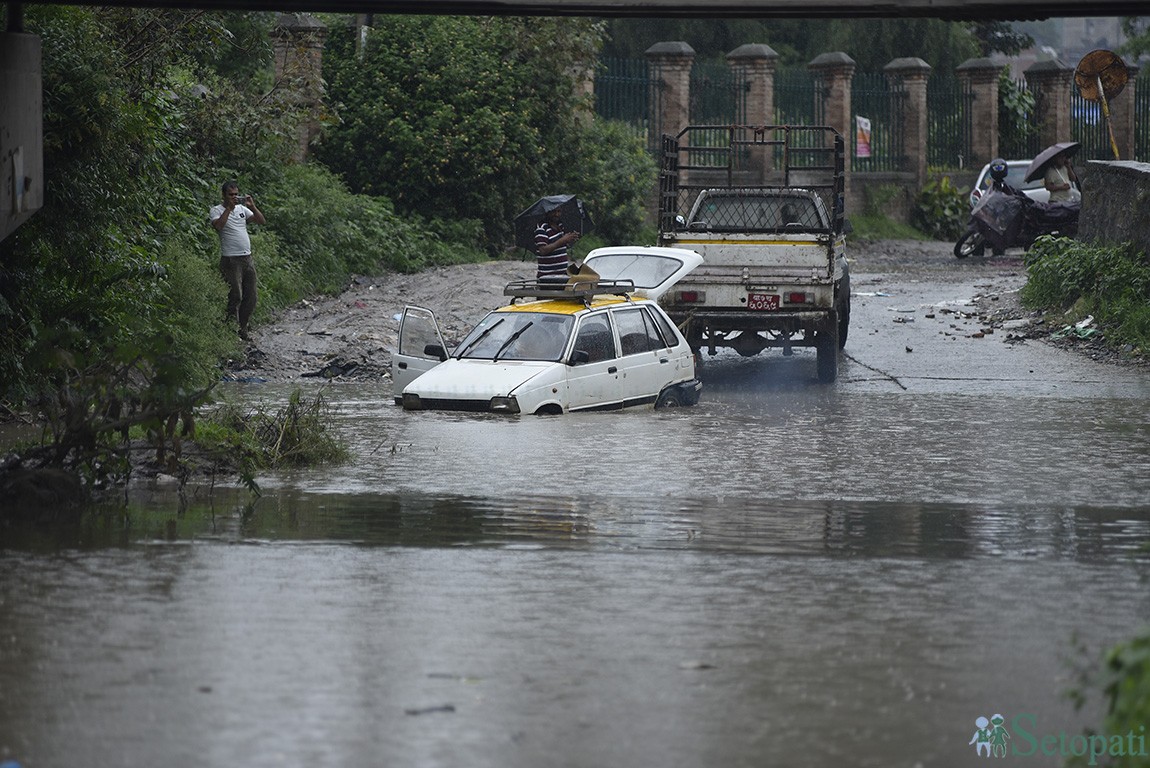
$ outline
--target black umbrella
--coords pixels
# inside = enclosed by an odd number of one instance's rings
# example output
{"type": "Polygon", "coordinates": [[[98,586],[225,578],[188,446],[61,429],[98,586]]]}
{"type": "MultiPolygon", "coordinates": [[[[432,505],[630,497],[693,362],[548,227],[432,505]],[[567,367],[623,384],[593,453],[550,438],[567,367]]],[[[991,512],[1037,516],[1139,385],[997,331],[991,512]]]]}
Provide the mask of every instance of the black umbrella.
{"type": "Polygon", "coordinates": [[[1024,181],[1029,182],[1044,176],[1047,167],[1054,158],[1065,151],[1069,157],[1076,153],[1080,146],[1080,142],[1060,142],[1052,145],[1043,150],[1036,156],[1028,167],[1024,181]]]}
{"type": "Polygon", "coordinates": [[[560,213],[563,229],[568,232],[574,231],[585,235],[593,229],[593,223],[582,202],[573,195],[554,195],[541,198],[514,218],[515,245],[534,251],[535,244],[535,230],[547,214],[557,209],[560,213]]]}

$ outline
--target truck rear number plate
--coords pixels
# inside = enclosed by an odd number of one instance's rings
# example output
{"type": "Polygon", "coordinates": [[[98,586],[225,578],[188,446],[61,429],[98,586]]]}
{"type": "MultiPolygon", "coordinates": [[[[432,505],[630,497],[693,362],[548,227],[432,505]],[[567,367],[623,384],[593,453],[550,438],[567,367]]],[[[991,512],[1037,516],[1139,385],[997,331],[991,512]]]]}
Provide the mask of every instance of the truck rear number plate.
{"type": "Polygon", "coordinates": [[[747,301],[747,308],[750,310],[776,310],[780,308],[780,295],[768,294],[749,293],[747,301]]]}

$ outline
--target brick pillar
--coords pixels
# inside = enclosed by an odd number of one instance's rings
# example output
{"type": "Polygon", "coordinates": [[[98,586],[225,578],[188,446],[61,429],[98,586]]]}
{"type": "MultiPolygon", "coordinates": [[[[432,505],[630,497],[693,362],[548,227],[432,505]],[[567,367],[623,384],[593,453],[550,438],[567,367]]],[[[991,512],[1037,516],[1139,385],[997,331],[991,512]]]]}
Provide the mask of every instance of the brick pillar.
{"type": "Polygon", "coordinates": [[[729,67],[740,74],[746,85],[747,91],[745,123],[752,125],[765,125],[774,123],[774,77],[777,64],[778,54],[766,44],[746,44],[728,53],[726,57],[729,67]]]}
{"type": "MultiPolygon", "coordinates": [[[[1135,98],[1139,67],[1127,64],[1128,81],[1123,91],[1108,102],[1111,115],[1111,122],[1119,154],[1119,159],[1132,161],[1135,157],[1135,98]]],[[[1113,158],[1111,153],[1106,159],[1113,158]]]]}
{"type": "Polygon", "coordinates": [[[955,69],[959,79],[969,86],[973,97],[971,122],[972,130],[970,167],[979,168],[998,156],[998,81],[1004,65],[998,64],[986,58],[969,59],[955,69]]]}
{"type": "Polygon", "coordinates": [[[931,68],[922,58],[909,57],[892,60],[884,69],[892,91],[907,94],[903,107],[902,140],[904,155],[904,168],[914,173],[916,189],[924,188],[927,178],[928,131],[927,86],[931,68]]]}
{"type": "MultiPolygon", "coordinates": [[[[778,54],[766,44],[745,44],[727,54],[726,58],[729,66],[738,76],[738,81],[745,82],[746,94],[744,122],[750,125],[769,125],[774,123],[775,110],[774,91],[774,81],[778,54]]],[[[762,148],[753,153],[752,159],[757,168],[760,183],[764,183],[772,167],[773,153],[762,148]]]]}
{"type": "Polygon", "coordinates": [[[298,142],[292,158],[301,163],[308,155],[310,144],[320,131],[319,119],[323,104],[322,55],[327,28],[322,22],[305,13],[294,14],[280,13],[270,34],[273,41],[275,83],[283,85],[288,93],[287,102],[300,108],[304,115],[303,122],[298,128],[298,142]]]}
{"type": "Polygon", "coordinates": [[[652,112],[656,117],[656,123],[652,127],[654,134],[651,146],[659,146],[660,133],[676,134],[690,123],[690,75],[695,55],[694,49],[685,42],[661,42],[652,46],[645,52],[652,78],[656,84],[654,96],[656,103],[652,112]]]}
{"type": "Polygon", "coordinates": [[[1055,143],[1072,140],[1071,117],[1070,111],[1072,90],[1075,86],[1073,82],[1073,69],[1054,59],[1035,63],[1024,72],[1028,86],[1035,95],[1036,105],[1035,121],[1039,127],[1040,145],[1044,147],[1055,143]]]}
{"type": "Polygon", "coordinates": [[[816,99],[821,99],[822,110],[824,117],[823,124],[834,128],[843,136],[846,154],[845,161],[844,196],[846,200],[851,200],[851,174],[850,141],[853,119],[851,96],[852,80],[856,62],[844,52],[832,52],[819,55],[808,64],[808,68],[816,75],[816,99]]]}

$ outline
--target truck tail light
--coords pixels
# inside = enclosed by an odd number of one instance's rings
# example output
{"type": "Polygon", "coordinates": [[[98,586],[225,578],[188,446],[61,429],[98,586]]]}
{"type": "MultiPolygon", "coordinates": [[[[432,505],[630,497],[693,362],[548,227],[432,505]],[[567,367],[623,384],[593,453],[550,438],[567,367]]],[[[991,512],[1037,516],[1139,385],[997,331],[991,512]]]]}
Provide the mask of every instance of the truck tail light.
{"type": "Polygon", "coordinates": [[[698,303],[705,302],[705,291],[689,290],[685,290],[676,292],[676,297],[679,303],[698,303]]]}
{"type": "Polygon", "coordinates": [[[786,302],[792,304],[803,304],[808,302],[807,294],[803,292],[790,292],[786,294],[786,302]]]}

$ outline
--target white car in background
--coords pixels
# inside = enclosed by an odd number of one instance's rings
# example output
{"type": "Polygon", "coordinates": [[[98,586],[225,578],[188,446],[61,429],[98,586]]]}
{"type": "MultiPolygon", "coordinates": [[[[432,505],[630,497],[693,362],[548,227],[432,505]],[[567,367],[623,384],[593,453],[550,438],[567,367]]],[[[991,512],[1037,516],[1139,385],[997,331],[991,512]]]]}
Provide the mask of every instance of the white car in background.
{"type": "MultiPolygon", "coordinates": [[[[1005,182],[1011,187],[1021,191],[1035,201],[1045,203],[1049,201],[1049,191],[1045,189],[1044,183],[1041,178],[1030,182],[1023,181],[1032,160],[1007,160],[1008,170],[1005,182]]],[[[972,209],[991,186],[993,180],[990,174],[990,164],[988,163],[982,169],[969,196],[970,204],[972,209]]]]}
{"type": "Polygon", "coordinates": [[[603,273],[595,279],[580,279],[560,289],[542,287],[534,281],[511,282],[504,291],[513,302],[487,314],[449,355],[434,314],[426,308],[407,306],[401,315],[398,348],[391,360],[395,402],[408,410],[450,410],[524,414],[556,414],[580,411],[686,406],[696,404],[702,386],[696,376],[694,355],[686,340],[657,303],[657,298],[703,261],[700,255],[691,250],[634,246],[595,249],[585,258],[585,266],[603,273]],[[538,297],[535,301],[516,303],[517,298],[538,297]]]}

